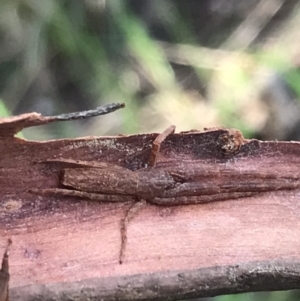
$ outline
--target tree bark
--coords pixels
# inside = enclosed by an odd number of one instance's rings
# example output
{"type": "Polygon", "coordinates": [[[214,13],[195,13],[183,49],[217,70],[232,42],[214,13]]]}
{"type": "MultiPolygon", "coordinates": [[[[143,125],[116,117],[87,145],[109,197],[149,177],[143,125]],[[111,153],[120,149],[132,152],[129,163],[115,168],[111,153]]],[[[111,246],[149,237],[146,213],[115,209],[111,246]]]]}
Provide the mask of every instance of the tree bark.
{"type": "MultiPolygon", "coordinates": [[[[48,122],[37,114],[33,113],[0,120],[0,227],[1,247],[5,247],[8,237],[13,239],[10,254],[10,298],[15,301],[44,300],[125,300],[174,300],[234,293],[267,290],[283,290],[300,288],[300,218],[300,189],[263,192],[251,197],[197,205],[171,206],[147,205],[131,222],[128,229],[128,242],[124,264],[120,265],[118,259],[120,244],[120,222],[131,203],[100,203],[76,198],[30,194],[28,190],[60,187],[60,177],[61,167],[57,164],[43,164],[44,160],[62,158],[113,163],[130,169],[136,169],[149,158],[152,142],[158,134],[150,134],[112,137],[91,137],[40,142],[23,140],[13,136],[22,128],[48,122]]],[[[217,129],[206,132],[187,132],[171,135],[162,145],[156,166],[179,164],[183,160],[204,161],[211,164],[232,164],[245,166],[245,162],[258,172],[262,164],[270,166],[282,176],[294,174],[295,178],[299,179],[300,153],[300,144],[293,142],[264,142],[250,139],[240,148],[239,153],[229,158],[224,157],[216,145],[216,139],[227,130],[217,129]]]]}

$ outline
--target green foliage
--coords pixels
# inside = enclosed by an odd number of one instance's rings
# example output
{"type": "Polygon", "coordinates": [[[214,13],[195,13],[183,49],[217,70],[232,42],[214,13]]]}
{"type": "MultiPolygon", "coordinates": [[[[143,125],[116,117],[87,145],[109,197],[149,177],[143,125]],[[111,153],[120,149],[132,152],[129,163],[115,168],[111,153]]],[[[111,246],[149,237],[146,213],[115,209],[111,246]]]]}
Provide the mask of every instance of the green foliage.
{"type": "MultiPolygon", "coordinates": [[[[148,5],[173,43],[194,45],[194,54],[189,50],[181,52],[176,51],[176,44],[162,45],[154,39],[145,21],[132,10],[128,1],[114,0],[107,1],[27,0],[16,0],[0,2],[0,32],[6,32],[7,39],[16,45],[11,52],[3,53],[0,63],[0,91],[9,110],[13,111],[19,107],[23,107],[22,111],[37,106],[39,97],[44,95],[49,98],[55,113],[71,111],[83,108],[88,108],[112,101],[121,101],[127,103],[127,108],[115,116],[111,115],[112,123],[99,121],[100,133],[116,132],[159,131],[171,123],[177,124],[178,131],[220,125],[240,128],[247,137],[259,130],[263,123],[255,121],[248,107],[257,107],[259,72],[262,67],[285,74],[288,83],[299,96],[300,91],[299,84],[299,73],[288,71],[287,60],[283,47],[268,52],[258,49],[249,53],[247,49],[238,53],[233,51],[204,48],[198,43],[188,15],[182,11],[171,1],[156,1],[154,5],[148,5]],[[206,90],[205,94],[193,87],[190,91],[186,83],[193,72],[198,78],[198,86],[205,86],[206,90]],[[190,68],[180,80],[174,69],[174,63],[181,68],[190,68]],[[74,85],[76,93],[75,98],[63,92],[74,85]],[[187,113],[194,106],[193,112],[187,113]]],[[[71,132],[73,128],[64,123],[61,135],[71,132]]],[[[6,40],[2,37],[2,45],[8,45],[6,40]]],[[[219,46],[227,45],[225,40],[219,46]]]]}
{"type": "Polygon", "coordinates": [[[0,100],[0,115],[1,117],[5,117],[10,115],[6,107],[1,99],[0,100]]]}

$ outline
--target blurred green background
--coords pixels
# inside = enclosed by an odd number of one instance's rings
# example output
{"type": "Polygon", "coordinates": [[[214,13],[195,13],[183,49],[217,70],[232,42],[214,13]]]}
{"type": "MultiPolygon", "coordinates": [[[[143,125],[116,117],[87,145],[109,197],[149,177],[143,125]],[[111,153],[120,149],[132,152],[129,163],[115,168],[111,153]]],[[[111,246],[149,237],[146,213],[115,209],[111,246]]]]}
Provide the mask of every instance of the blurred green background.
{"type": "MultiPolygon", "coordinates": [[[[111,114],[87,120],[53,124],[24,130],[23,135],[28,139],[45,140],[63,137],[76,137],[88,135],[111,135],[144,132],[160,132],[171,124],[176,125],[179,131],[215,126],[237,127],[247,136],[263,139],[299,140],[300,110],[299,102],[300,94],[300,6],[299,1],[267,0],[124,0],[0,0],[0,117],[35,111],[47,115],[51,115],[93,108],[102,104],[113,102],[126,102],[126,108],[111,114]]],[[[300,293],[293,292],[245,294],[213,298],[218,301],[249,300],[298,300],[300,293]]]]}

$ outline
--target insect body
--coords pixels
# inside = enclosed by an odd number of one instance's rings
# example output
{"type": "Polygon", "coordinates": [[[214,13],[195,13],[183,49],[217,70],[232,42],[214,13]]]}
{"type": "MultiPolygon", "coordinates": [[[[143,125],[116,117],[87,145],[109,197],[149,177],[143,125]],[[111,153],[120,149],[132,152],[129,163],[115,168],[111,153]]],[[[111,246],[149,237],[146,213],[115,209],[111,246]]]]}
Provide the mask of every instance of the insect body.
{"type": "Polygon", "coordinates": [[[78,168],[64,169],[63,174],[62,184],[67,187],[71,187],[78,190],[88,192],[101,194],[127,196],[137,197],[139,199],[153,199],[157,197],[163,198],[166,194],[166,192],[176,186],[176,182],[170,174],[162,170],[158,170],[154,168],[150,168],[133,171],[123,168],[114,168],[114,167],[107,169],[95,168],[91,168],[78,168]]]}

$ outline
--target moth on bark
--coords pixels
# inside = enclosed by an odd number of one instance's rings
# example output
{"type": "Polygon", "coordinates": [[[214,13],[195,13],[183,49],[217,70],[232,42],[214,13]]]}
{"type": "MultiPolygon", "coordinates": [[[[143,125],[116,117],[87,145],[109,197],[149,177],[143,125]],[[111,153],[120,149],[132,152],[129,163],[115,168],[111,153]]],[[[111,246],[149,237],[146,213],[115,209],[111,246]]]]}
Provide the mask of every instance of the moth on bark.
{"type": "MultiPolygon", "coordinates": [[[[65,159],[50,159],[45,162],[62,164],[61,188],[55,188],[31,191],[35,193],[77,197],[103,202],[126,202],[131,201],[133,204],[121,222],[121,244],[119,262],[122,263],[126,244],[128,223],[145,203],[168,206],[195,204],[249,197],[262,192],[284,189],[294,189],[300,186],[300,181],[293,176],[291,178],[281,177],[273,170],[268,169],[266,174],[262,175],[253,168],[243,170],[235,169],[234,163],[230,164],[218,163],[211,165],[200,160],[196,161],[190,160],[179,164],[164,166],[156,166],[157,157],[161,145],[166,138],[174,133],[176,126],[172,126],[157,136],[153,142],[149,160],[145,167],[133,171],[117,165],[100,162],[65,159]]],[[[224,129],[226,132],[215,141],[215,147],[219,149],[225,159],[236,155],[239,151],[241,146],[247,142],[238,130],[224,129]]]]}

